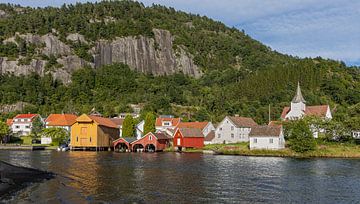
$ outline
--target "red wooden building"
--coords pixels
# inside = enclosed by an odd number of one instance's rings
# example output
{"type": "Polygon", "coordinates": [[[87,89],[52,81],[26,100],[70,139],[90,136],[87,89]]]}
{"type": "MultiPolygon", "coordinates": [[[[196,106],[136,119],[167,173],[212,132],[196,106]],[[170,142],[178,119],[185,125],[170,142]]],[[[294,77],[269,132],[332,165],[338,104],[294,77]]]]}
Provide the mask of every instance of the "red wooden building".
{"type": "Polygon", "coordinates": [[[201,130],[202,129],[194,128],[177,128],[174,134],[173,143],[174,147],[175,147],[179,150],[181,150],[185,148],[203,148],[204,146],[204,136],[201,130]]]}
{"type": "Polygon", "coordinates": [[[147,134],[141,138],[131,143],[132,147],[132,151],[137,151],[138,149],[142,149],[145,151],[162,151],[170,146],[170,138],[168,137],[163,133],[149,133],[147,134]]]}
{"type": "Polygon", "coordinates": [[[120,138],[113,143],[114,147],[115,150],[122,151],[128,151],[126,152],[133,151],[133,152],[142,151],[149,152],[162,151],[170,146],[170,140],[173,138],[169,138],[165,133],[158,132],[160,133],[149,133],[139,139],[133,138],[134,137],[130,138],[123,137],[125,138],[120,138]]]}

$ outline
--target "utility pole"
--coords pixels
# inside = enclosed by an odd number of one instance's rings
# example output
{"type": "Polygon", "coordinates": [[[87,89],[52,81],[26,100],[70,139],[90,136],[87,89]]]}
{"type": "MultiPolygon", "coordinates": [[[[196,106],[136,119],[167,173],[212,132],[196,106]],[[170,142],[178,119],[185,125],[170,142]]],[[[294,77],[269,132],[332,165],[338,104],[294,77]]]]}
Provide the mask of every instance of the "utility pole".
{"type": "Polygon", "coordinates": [[[271,120],[271,108],[269,103],[269,109],[268,120],[269,124],[271,120]]]}

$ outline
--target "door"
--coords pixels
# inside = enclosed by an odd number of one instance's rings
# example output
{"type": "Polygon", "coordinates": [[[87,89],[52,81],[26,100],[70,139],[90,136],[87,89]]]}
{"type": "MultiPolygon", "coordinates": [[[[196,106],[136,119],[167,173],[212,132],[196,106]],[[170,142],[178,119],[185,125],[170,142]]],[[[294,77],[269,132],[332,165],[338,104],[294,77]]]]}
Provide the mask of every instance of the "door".
{"type": "Polygon", "coordinates": [[[180,146],[181,144],[181,139],[179,138],[177,138],[177,145],[180,146]]]}

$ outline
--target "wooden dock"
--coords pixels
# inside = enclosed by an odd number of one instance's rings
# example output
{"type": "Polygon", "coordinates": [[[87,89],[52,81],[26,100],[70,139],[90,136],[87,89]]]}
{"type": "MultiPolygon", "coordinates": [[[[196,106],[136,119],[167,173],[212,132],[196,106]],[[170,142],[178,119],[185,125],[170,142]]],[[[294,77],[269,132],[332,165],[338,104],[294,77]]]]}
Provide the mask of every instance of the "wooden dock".
{"type": "Polygon", "coordinates": [[[0,145],[0,150],[28,150],[32,151],[39,150],[45,150],[46,148],[46,146],[40,146],[24,145],[16,145],[2,144],[4,145],[0,145]]]}

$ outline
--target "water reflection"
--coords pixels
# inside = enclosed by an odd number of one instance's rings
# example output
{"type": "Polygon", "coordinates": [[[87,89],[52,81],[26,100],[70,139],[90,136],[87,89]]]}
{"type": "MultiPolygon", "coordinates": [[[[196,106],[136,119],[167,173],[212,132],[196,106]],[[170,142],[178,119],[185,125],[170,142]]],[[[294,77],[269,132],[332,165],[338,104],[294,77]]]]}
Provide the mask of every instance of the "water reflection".
{"type": "Polygon", "coordinates": [[[0,151],[0,159],[16,164],[52,171],[58,174],[56,179],[32,186],[18,194],[13,202],[38,203],[39,199],[45,203],[63,202],[70,203],[104,202],[121,203],[166,203],[170,202],[191,203],[198,202],[207,203],[248,202],[285,203],[310,203],[317,202],[321,203],[354,202],[359,201],[360,175],[357,170],[360,166],[359,160],[328,159],[299,159],[264,157],[218,156],[197,154],[159,153],[150,154],[142,153],[126,153],[122,154],[110,152],[67,152],[45,151],[34,152],[20,151],[0,151]]]}

